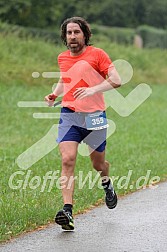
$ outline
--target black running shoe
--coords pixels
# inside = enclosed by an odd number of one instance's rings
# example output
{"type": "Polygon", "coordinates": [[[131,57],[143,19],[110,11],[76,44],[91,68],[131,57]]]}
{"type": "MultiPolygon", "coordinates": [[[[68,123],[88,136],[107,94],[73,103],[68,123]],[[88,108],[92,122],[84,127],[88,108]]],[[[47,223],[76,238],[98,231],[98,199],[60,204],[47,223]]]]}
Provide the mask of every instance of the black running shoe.
{"type": "Polygon", "coordinates": [[[62,226],[62,229],[67,230],[74,230],[74,223],[73,218],[70,212],[64,210],[60,210],[56,215],[55,220],[56,223],[62,226]]]}
{"type": "Polygon", "coordinates": [[[115,189],[107,189],[106,192],[105,201],[108,208],[111,209],[115,208],[117,204],[117,196],[114,190],[115,189]]]}

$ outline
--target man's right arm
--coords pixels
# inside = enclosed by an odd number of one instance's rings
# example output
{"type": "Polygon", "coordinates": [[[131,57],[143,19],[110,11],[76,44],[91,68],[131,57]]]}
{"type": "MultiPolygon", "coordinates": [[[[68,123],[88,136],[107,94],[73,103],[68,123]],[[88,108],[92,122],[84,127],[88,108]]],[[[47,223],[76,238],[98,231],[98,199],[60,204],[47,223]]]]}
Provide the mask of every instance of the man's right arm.
{"type": "Polygon", "coordinates": [[[45,96],[44,100],[47,102],[48,106],[53,106],[55,99],[62,94],[63,94],[63,91],[64,87],[62,78],[60,78],[57,84],[55,89],[54,89],[53,93],[51,93],[46,96],[45,96]]]}

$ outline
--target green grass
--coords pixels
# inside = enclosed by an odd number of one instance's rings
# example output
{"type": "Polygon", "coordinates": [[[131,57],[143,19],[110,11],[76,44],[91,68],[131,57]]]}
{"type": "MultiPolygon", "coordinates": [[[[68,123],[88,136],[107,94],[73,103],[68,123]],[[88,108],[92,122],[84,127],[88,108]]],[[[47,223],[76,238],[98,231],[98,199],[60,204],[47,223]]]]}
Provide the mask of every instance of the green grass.
{"type": "MultiPolygon", "coordinates": [[[[20,154],[44,136],[57,120],[37,120],[32,117],[33,112],[44,112],[53,111],[53,108],[21,108],[17,107],[17,102],[23,100],[32,101],[36,100],[41,101],[45,95],[51,91],[52,84],[55,80],[41,78],[34,79],[30,76],[33,71],[37,71],[41,73],[44,71],[58,71],[56,60],[57,56],[64,48],[45,43],[38,40],[22,40],[12,37],[0,38],[0,39],[1,75],[0,74],[1,95],[1,129],[0,152],[1,150],[0,165],[1,176],[0,181],[0,223],[1,241],[4,241],[25,231],[34,229],[53,221],[54,216],[57,210],[62,207],[62,202],[61,191],[55,186],[48,192],[49,182],[46,185],[45,191],[41,192],[43,177],[49,171],[61,171],[61,161],[59,152],[57,148],[44,157],[27,170],[21,170],[17,165],[15,161],[20,154]],[[24,172],[14,178],[15,185],[25,182],[27,172],[31,172],[27,184],[21,184],[20,189],[15,190],[10,188],[8,183],[11,175],[18,171],[24,172]],[[36,183],[31,179],[38,175],[41,179],[40,186],[33,190],[30,187],[36,183]]],[[[117,46],[113,44],[99,44],[95,45],[102,47],[112,56],[113,60],[120,58],[127,60],[131,63],[134,68],[134,75],[130,83],[120,88],[120,92],[125,95],[127,94],[138,84],[142,82],[148,83],[151,87],[153,92],[149,99],[128,117],[121,117],[110,108],[107,111],[108,117],[114,121],[116,125],[116,132],[109,138],[106,152],[107,160],[111,162],[110,176],[120,176],[114,183],[115,188],[118,194],[122,195],[136,190],[136,182],[141,176],[145,176],[150,169],[151,171],[147,185],[152,177],[159,176],[161,181],[167,178],[166,132],[167,124],[166,115],[167,111],[166,100],[167,95],[166,80],[166,70],[167,55],[166,51],[154,50],[140,50],[130,47],[117,46]],[[120,177],[128,175],[129,170],[133,170],[127,188],[122,187],[125,181],[120,184],[120,177]]],[[[103,190],[98,189],[98,183],[90,190],[87,182],[82,189],[79,189],[79,182],[77,179],[76,183],[74,213],[78,213],[95,204],[104,197],[103,190]]],[[[96,172],[92,170],[89,158],[78,155],[76,170],[76,176],[83,170],[83,181],[89,171],[93,171],[93,177],[96,177],[96,172]]],[[[59,111],[56,107],[54,111],[59,111]]]]}

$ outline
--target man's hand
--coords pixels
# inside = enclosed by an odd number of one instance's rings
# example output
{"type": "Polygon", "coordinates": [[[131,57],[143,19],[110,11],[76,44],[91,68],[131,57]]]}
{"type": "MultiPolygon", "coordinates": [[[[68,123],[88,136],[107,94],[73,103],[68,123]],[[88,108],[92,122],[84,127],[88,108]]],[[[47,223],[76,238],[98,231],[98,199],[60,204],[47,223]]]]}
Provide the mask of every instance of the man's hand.
{"type": "Polygon", "coordinates": [[[75,92],[74,91],[73,95],[76,100],[83,99],[83,98],[91,96],[95,94],[95,92],[93,88],[94,87],[86,88],[88,87],[83,87],[81,88],[77,88],[75,92]]]}
{"type": "Polygon", "coordinates": [[[45,97],[44,99],[50,108],[51,107],[54,105],[54,102],[57,97],[55,94],[52,93],[50,94],[46,96],[45,97]]]}

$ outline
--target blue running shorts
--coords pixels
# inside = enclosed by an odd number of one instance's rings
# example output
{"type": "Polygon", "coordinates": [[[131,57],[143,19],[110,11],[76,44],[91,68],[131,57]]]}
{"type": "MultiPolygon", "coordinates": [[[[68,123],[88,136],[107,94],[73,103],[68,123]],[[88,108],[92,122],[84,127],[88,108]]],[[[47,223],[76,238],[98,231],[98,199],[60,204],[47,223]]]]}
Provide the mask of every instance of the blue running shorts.
{"type": "Polygon", "coordinates": [[[86,129],[85,118],[86,113],[78,112],[76,112],[66,107],[62,107],[64,108],[61,108],[61,113],[59,123],[58,132],[58,136],[57,141],[58,143],[66,141],[74,141],[79,143],[83,142],[82,141],[88,145],[93,149],[99,152],[103,152],[105,150],[107,129],[106,128],[98,130],[90,130],[86,129]]]}

